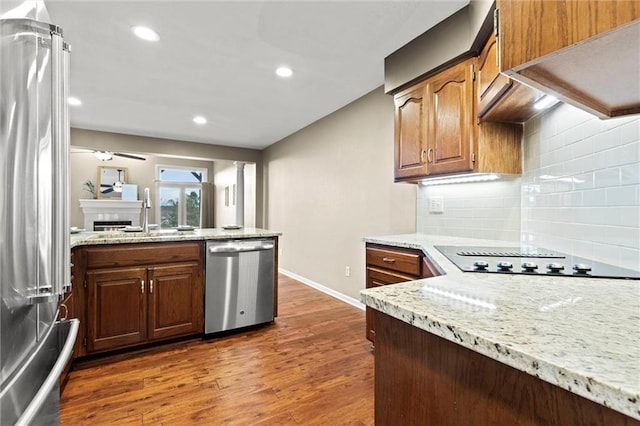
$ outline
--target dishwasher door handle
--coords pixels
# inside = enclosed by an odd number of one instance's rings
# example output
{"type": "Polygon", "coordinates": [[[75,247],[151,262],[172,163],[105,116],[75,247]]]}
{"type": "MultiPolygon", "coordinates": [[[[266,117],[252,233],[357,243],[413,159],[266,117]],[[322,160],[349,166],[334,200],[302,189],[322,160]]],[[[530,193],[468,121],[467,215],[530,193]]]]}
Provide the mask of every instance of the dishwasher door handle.
{"type": "Polygon", "coordinates": [[[270,250],[274,248],[274,244],[262,244],[260,245],[245,245],[231,246],[227,245],[221,246],[209,246],[209,253],[229,253],[248,252],[257,251],[270,250]]]}

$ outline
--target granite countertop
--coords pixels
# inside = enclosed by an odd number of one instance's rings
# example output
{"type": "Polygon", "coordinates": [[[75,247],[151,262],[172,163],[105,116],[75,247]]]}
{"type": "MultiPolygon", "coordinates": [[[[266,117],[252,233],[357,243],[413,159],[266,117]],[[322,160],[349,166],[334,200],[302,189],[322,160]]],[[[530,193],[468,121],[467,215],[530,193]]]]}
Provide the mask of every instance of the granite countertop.
{"type": "Polygon", "coordinates": [[[370,307],[422,329],[456,343],[634,418],[640,420],[640,280],[588,279],[510,274],[463,273],[436,249],[435,245],[519,246],[519,242],[483,240],[420,234],[401,235],[363,238],[365,242],[420,249],[433,261],[443,274],[437,277],[363,290],[360,299],[370,307]]]}
{"type": "Polygon", "coordinates": [[[220,228],[211,228],[199,229],[197,228],[192,231],[178,231],[175,229],[151,231],[149,233],[139,232],[125,232],[121,231],[99,232],[89,232],[85,231],[73,234],[71,234],[71,247],[90,245],[135,243],[158,242],[190,241],[223,239],[240,239],[251,238],[272,237],[281,236],[281,233],[258,228],[245,227],[237,230],[227,230],[220,228]]]}

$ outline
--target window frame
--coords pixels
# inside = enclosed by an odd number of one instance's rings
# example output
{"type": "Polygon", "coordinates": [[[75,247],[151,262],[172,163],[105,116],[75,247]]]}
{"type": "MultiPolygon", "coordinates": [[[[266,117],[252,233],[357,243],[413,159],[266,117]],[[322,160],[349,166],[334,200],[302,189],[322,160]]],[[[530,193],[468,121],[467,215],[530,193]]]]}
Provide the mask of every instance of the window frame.
{"type": "MultiPolygon", "coordinates": [[[[156,167],[155,179],[157,196],[155,202],[156,207],[155,215],[157,223],[162,226],[161,218],[162,210],[160,203],[160,198],[161,188],[176,188],[179,190],[178,201],[178,212],[177,225],[186,224],[187,215],[186,194],[186,190],[196,187],[200,190],[200,202],[202,195],[202,183],[207,181],[208,172],[207,168],[183,166],[161,164],[157,164],[156,167]],[[161,180],[161,170],[181,170],[202,173],[202,182],[187,182],[161,180]]],[[[200,207],[199,216],[199,223],[201,218],[202,210],[200,207]]]]}

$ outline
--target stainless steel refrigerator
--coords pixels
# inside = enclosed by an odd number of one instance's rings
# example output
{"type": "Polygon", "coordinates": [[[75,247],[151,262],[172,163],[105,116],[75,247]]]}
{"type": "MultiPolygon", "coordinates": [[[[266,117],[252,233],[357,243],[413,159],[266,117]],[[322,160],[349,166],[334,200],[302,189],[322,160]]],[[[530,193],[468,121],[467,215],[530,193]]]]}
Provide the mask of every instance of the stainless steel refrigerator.
{"type": "Polygon", "coordinates": [[[7,10],[6,3],[0,14],[0,425],[27,424],[59,424],[59,377],[70,356],[77,332],[78,321],[56,321],[58,305],[62,295],[70,288],[70,255],[68,213],[69,128],[67,98],[68,47],[62,37],[61,29],[49,23],[42,2],[10,2],[15,8],[7,10]]]}

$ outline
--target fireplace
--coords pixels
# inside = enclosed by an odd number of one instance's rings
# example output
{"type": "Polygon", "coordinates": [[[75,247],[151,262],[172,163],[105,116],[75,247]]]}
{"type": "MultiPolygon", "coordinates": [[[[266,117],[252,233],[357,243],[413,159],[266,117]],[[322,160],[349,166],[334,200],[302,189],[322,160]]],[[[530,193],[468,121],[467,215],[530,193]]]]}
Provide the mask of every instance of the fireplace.
{"type": "Polygon", "coordinates": [[[108,230],[121,228],[127,225],[136,226],[140,226],[140,222],[142,207],[142,201],[136,201],[106,200],[84,199],[80,199],[79,202],[84,215],[84,229],[88,230],[108,230]]]}

